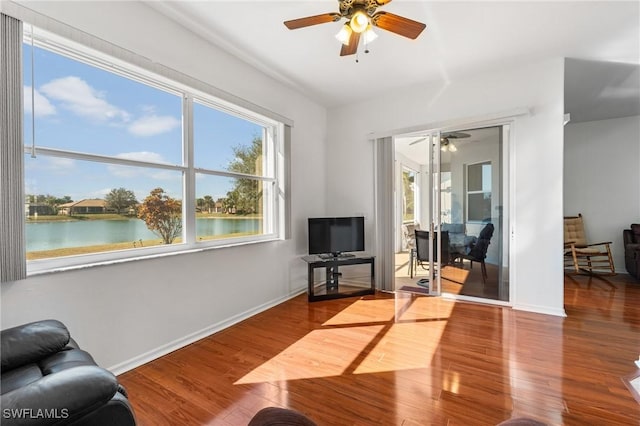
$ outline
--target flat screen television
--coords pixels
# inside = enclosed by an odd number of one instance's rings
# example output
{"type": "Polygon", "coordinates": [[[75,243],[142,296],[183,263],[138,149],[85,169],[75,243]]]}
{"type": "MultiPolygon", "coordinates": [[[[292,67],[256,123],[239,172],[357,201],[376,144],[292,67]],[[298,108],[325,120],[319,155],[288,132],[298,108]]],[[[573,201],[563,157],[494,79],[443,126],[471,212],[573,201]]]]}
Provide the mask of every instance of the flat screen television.
{"type": "Polygon", "coordinates": [[[308,218],[309,244],[309,254],[318,254],[324,257],[331,256],[335,257],[344,256],[344,252],[364,251],[364,217],[321,217],[321,218],[308,218]]]}

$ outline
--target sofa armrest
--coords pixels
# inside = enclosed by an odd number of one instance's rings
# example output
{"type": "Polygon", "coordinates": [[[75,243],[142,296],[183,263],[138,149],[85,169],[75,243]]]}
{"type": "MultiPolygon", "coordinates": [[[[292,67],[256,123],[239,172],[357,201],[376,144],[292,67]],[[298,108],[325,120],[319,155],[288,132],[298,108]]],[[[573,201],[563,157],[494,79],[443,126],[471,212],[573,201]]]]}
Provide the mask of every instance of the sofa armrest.
{"type": "Polygon", "coordinates": [[[625,253],[632,253],[632,252],[640,250],[640,243],[636,244],[629,244],[625,245],[625,253]]]}
{"type": "Polygon", "coordinates": [[[115,394],[118,388],[118,383],[116,377],[108,371],[96,366],[80,366],[49,375],[28,385],[9,392],[1,396],[2,420],[2,425],[36,425],[69,424],[107,403],[115,394]]]}
{"type": "Polygon", "coordinates": [[[70,338],[69,330],[60,322],[56,320],[43,320],[0,331],[1,359],[1,367],[2,371],[11,369],[37,361],[49,355],[60,351],[66,346],[70,338]]]}

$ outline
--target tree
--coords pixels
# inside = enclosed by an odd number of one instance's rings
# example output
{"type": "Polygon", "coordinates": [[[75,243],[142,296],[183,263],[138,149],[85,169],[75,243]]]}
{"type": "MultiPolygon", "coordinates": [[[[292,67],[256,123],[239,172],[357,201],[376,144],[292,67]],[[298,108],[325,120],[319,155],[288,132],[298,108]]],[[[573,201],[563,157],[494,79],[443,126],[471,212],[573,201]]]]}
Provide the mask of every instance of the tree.
{"type": "Polygon", "coordinates": [[[134,192],[121,187],[116,189],[112,189],[105,197],[106,203],[107,201],[107,206],[116,210],[119,215],[123,209],[127,209],[137,204],[137,201],[134,192]]]}
{"type": "MultiPolygon", "coordinates": [[[[227,199],[228,203],[234,203],[229,207],[234,210],[239,214],[246,214],[255,213],[259,208],[258,204],[262,196],[262,192],[260,182],[253,179],[241,178],[237,178],[233,189],[227,193],[227,199]]],[[[228,170],[234,172],[252,175],[262,175],[262,138],[255,136],[250,146],[237,146],[233,148],[234,156],[234,160],[228,165],[228,170]]]]}
{"type": "Polygon", "coordinates": [[[182,223],[181,214],[182,210],[180,201],[170,197],[166,194],[162,188],[154,188],[141,204],[137,216],[144,221],[150,230],[162,238],[164,244],[170,244],[181,234],[182,228],[182,223]]]}
{"type": "Polygon", "coordinates": [[[59,205],[68,203],[73,201],[70,196],[66,195],[61,198],[56,198],[54,201],[56,205],[59,205]]]}
{"type": "Polygon", "coordinates": [[[211,209],[213,201],[213,200],[212,196],[208,195],[206,195],[202,198],[204,198],[204,204],[206,208],[208,213],[211,213],[211,209]]]}

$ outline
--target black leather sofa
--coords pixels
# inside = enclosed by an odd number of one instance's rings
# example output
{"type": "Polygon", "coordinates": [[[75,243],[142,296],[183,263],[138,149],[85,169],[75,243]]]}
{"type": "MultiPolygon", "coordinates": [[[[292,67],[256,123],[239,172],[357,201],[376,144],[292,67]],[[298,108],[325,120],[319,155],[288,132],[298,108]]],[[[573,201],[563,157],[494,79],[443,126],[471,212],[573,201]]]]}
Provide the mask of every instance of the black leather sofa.
{"type": "Polygon", "coordinates": [[[1,425],[59,425],[64,424],[101,426],[136,425],[135,416],[127,398],[126,392],[111,372],[97,366],[91,355],[80,349],[63,323],[55,320],[42,320],[1,331],[1,375],[0,382],[2,411],[0,421],[1,425]]]}
{"type": "MultiPolygon", "coordinates": [[[[262,409],[256,413],[250,421],[247,426],[318,426],[315,422],[302,413],[291,409],[275,407],[268,407],[262,409]]],[[[531,418],[519,417],[500,422],[497,426],[546,426],[546,424],[531,418]]]]}
{"type": "Polygon", "coordinates": [[[632,228],[623,230],[623,241],[625,252],[625,268],[629,274],[639,280],[640,280],[640,224],[632,224],[630,228],[632,228]]]}

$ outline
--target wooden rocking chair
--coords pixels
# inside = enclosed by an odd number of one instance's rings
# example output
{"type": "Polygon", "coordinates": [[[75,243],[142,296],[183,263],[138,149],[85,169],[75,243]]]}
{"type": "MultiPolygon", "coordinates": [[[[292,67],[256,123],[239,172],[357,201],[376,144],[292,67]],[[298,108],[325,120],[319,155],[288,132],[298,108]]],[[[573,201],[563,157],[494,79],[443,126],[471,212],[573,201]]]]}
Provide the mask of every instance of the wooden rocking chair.
{"type": "Polygon", "coordinates": [[[576,216],[564,217],[564,264],[565,270],[571,270],[574,274],[586,273],[590,275],[615,275],[615,269],[610,247],[611,242],[587,243],[582,214],[576,216]]]}

